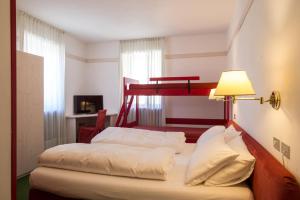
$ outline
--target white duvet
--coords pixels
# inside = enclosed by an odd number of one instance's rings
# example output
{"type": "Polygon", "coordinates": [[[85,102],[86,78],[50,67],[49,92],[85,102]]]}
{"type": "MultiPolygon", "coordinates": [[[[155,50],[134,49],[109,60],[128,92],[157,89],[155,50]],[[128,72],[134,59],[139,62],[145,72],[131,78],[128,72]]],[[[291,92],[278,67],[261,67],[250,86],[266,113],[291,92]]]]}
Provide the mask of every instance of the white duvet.
{"type": "Polygon", "coordinates": [[[56,168],[93,173],[109,175],[113,175],[151,179],[166,180],[168,172],[174,164],[175,150],[168,148],[150,148],[136,147],[117,144],[85,144],[76,143],[70,144],[60,145],[49,149],[43,152],[39,158],[39,166],[56,168]]]}
{"type": "Polygon", "coordinates": [[[177,153],[181,153],[184,147],[186,138],[184,132],[169,132],[155,131],[140,129],[128,128],[112,127],[108,127],[103,131],[95,136],[91,141],[91,143],[103,143],[118,144],[122,144],[134,146],[149,147],[166,147],[173,148],[177,153]]]}

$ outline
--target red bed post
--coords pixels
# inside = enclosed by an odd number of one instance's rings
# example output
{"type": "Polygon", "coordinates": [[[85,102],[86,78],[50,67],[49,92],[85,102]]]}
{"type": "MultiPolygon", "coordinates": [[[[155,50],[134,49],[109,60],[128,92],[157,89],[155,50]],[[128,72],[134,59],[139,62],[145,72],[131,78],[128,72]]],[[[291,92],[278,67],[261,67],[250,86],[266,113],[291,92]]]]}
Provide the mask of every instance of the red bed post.
{"type": "Polygon", "coordinates": [[[127,119],[126,115],[127,111],[127,102],[128,104],[127,100],[128,102],[128,97],[126,96],[123,97],[124,104],[124,108],[123,119],[122,126],[125,126],[127,123],[127,119]]]}
{"type": "Polygon", "coordinates": [[[223,115],[225,123],[226,123],[227,113],[227,107],[226,96],[225,98],[224,101],[225,99],[224,104],[224,114],[223,115]]]}
{"type": "Polygon", "coordinates": [[[126,115],[127,110],[127,106],[128,96],[126,94],[127,87],[126,78],[123,78],[123,96],[124,108],[123,119],[122,126],[124,126],[127,122],[127,117],[125,117],[126,115]]]}
{"type": "Polygon", "coordinates": [[[231,103],[230,97],[225,97],[224,106],[224,116],[225,124],[226,126],[231,118],[230,116],[231,110],[230,111],[231,107],[230,105],[231,103]]]}
{"type": "Polygon", "coordinates": [[[232,118],[232,102],[230,97],[226,97],[228,98],[228,106],[227,104],[228,110],[228,120],[229,122],[232,118]]]}
{"type": "Polygon", "coordinates": [[[139,123],[139,96],[136,95],[135,98],[136,96],[136,124],[138,127],[139,123]]]}

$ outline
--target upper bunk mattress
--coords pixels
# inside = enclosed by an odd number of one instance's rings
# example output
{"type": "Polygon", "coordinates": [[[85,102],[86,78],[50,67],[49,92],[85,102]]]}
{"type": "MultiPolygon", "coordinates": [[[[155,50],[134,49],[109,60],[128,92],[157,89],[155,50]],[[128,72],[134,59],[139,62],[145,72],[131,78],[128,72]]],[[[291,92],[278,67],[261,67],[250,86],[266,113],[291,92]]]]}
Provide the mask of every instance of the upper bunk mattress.
{"type": "MultiPolygon", "coordinates": [[[[166,89],[186,89],[189,87],[187,83],[162,83],[158,84],[131,84],[129,85],[129,89],[166,89]]],[[[217,84],[216,82],[211,82],[213,83],[191,83],[190,86],[191,89],[209,89],[216,88],[217,84]]]]}
{"type": "Polygon", "coordinates": [[[185,144],[184,153],[176,155],[176,163],[174,167],[169,173],[167,181],[162,181],[141,179],[96,174],[65,170],[52,168],[40,167],[34,170],[30,176],[30,184],[32,188],[52,193],[60,196],[72,198],[100,200],[104,199],[149,200],[166,200],[170,199],[175,200],[253,200],[252,192],[246,184],[242,184],[231,187],[210,187],[201,185],[197,186],[188,186],[184,185],[185,172],[191,155],[196,144],[185,144]]]}

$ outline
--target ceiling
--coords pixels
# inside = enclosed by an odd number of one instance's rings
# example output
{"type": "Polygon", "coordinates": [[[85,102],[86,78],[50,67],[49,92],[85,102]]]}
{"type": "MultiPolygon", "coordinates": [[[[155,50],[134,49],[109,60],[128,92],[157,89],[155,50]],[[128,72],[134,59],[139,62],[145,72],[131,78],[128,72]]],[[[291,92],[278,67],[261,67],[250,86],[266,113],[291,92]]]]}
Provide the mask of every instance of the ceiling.
{"type": "Polygon", "coordinates": [[[165,36],[223,32],[227,30],[232,16],[236,0],[140,0],[17,0],[17,8],[26,12],[31,15],[57,27],[65,31],[86,42],[95,42],[107,40],[118,40],[165,36]]]}

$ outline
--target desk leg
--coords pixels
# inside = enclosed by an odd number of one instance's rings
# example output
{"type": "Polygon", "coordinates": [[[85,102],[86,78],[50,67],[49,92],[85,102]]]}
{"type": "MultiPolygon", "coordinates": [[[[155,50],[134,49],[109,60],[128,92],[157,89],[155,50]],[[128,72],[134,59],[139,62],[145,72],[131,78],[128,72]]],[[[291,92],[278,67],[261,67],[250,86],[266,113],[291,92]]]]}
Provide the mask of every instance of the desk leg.
{"type": "Polygon", "coordinates": [[[74,118],[70,119],[67,119],[67,143],[75,143],[76,141],[76,119],[74,118]]]}
{"type": "Polygon", "coordinates": [[[110,127],[114,127],[116,123],[117,117],[117,115],[112,115],[108,116],[109,125],[110,127]]]}

